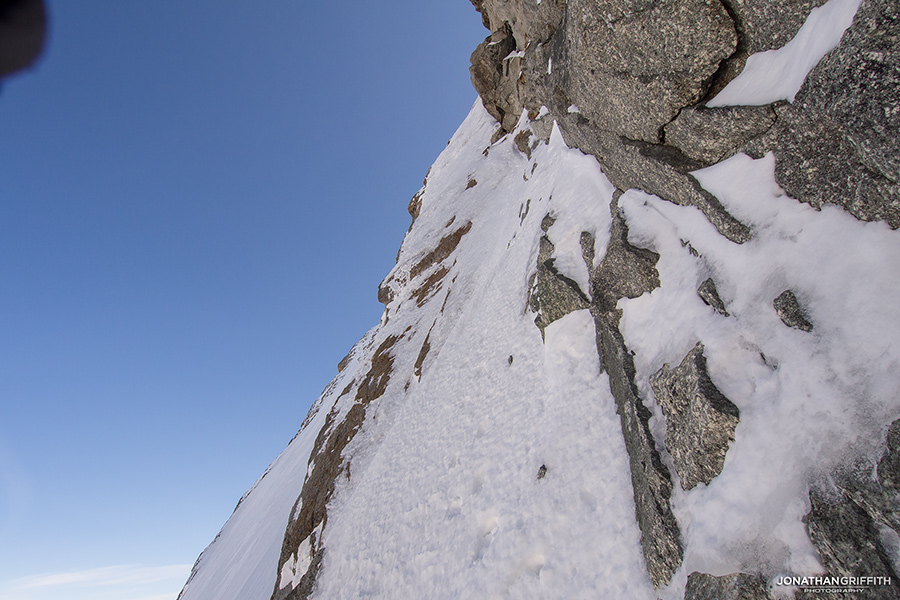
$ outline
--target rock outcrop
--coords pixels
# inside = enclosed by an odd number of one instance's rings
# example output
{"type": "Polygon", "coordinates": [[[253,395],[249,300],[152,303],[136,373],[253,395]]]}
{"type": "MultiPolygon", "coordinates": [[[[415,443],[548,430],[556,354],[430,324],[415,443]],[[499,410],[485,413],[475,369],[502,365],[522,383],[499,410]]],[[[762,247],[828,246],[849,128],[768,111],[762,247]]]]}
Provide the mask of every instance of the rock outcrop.
{"type": "Polygon", "coordinates": [[[690,490],[700,483],[709,484],[722,470],[729,443],[734,440],[734,432],[740,417],[738,408],[722,394],[710,379],[707,369],[702,344],[698,343],[675,369],[670,369],[667,364],[649,380],[656,398],[666,418],[666,448],[673,458],[683,489],[690,490]]]}

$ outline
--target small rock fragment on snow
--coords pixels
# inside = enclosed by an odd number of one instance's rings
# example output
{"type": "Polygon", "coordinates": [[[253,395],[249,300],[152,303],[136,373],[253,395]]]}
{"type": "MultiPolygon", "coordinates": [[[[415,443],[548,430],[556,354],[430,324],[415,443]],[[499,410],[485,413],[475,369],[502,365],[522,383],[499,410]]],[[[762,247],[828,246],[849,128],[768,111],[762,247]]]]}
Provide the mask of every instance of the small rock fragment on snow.
{"type": "Polygon", "coordinates": [[[786,290],[773,301],[773,307],[780,318],[785,325],[808,332],[812,330],[813,326],[805,317],[797,299],[791,290],[786,290]]]}
{"type": "Polygon", "coordinates": [[[697,291],[699,296],[706,304],[710,306],[720,314],[724,316],[730,316],[725,307],[724,303],[718,293],[714,282],[712,278],[708,278],[700,285],[697,291]]]}

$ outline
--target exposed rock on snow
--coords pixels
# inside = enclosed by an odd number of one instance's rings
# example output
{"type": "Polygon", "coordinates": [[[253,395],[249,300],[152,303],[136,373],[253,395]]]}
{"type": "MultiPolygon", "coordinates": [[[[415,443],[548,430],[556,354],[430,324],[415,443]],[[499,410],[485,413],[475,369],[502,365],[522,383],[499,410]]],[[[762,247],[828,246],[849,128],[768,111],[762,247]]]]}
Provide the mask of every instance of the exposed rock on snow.
{"type": "MultiPolygon", "coordinates": [[[[811,510],[806,519],[809,535],[818,552],[819,557],[827,573],[836,577],[882,577],[891,579],[891,584],[846,595],[845,597],[868,600],[900,598],[900,588],[891,559],[880,542],[880,532],[876,523],[857,503],[849,499],[830,499],[814,491],[810,495],[811,510]]],[[[798,597],[802,599],[813,598],[819,594],[799,592],[798,597]]]]}
{"type": "Polygon", "coordinates": [[[773,2],[766,0],[728,0],[723,2],[734,22],[738,35],[738,42],[735,52],[721,66],[709,90],[708,97],[713,98],[730,82],[742,72],[749,57],[754,54],[783,47],[792,40],[805,22],[812,9],[825,3],[826,0],[787,0],[780,2],[773,2]]]}
{"type": "Polygon", "coordinates": [[[900,138],[900,96],[896,93],[900,84],[900,8],[895,2],[863,0],[852,24],[837,47],[822,59],[810,73],[791,105],[777,105],[778,118],[774,141],[763,140],[748,147],[754,152],[774,150],[777,158],[776,179],[789,195],[817,207],[827,203],[838,204],[858,218],[869,221],[886,220],[892,228],[900,227],[900,138]]]}
{"type": "Polygon", "coordinates": [[[809,332],[813,330],[813,326],[805,317],[798,301],[791,290],[785,290],[773,301],[773,306],[779,317],[785,325],[809,332]]]}
{"type": "Polygon", "coordinates": [[[715,576],[694,571],[688,578],[685,590],[684,600],[772,600],[772,596],[768,593],[766,581],[758,576],[741,573],[719,576],[715,576]]]}
{"type": "MultiPolygon", "coordinates": [[[[810,491],[810,511],[805,519],[810,538],[817,550],[821,561],[828,573],[837,576],[847,576],[851,573],[892,578],[891,585],[855,593],[852,598],[900,598],[900,583],[896,578],[900,522],[900,495],[900,421],[895,421],[888,430],[886,450],[873,473],[869,465],[857,465],[855,470],[843,469],[833,477],[838,483],[829,489],[810,491]]],[[[810,598],[814,595],[800,592],[798,598],[810,598]]]]}
{"type": "MultiPolygon", "coordinates": [[[[329,413],[312,449],[309,468],[300,496],[291,512],[284,539],[279,566],[279,575],[272,598],[276,600],[293,600],[307,597],[312,590],[321,563],[323,550],[321,531],[327,519],[327,507],[339,477],[350,478],[350,464],[343,455],[343,450],[358,432],[365,418],[367,405],[381,396],[385,391],[394,362],[391,350],[399,338],[389,334],[379,345],[370,359],[368,371],[355,389],[355,398],[349,409],[342,413],[337,403],[329,413]],[[298,572],[297,562],[302,562],[304,568],[298,572]]],[[[354,380],[343,391],[337,399],[354,392],[354,380]]]]}
{"type": "Polygon", "coordinates": [[[641,531],[641,544],[648,574],[655,587],[667,585],[681,564],[683,552],[678,525],[670,504],[672,485],[668,468],[663,464],[648,424],[651,414],[638,394],[634,381],[635,370],[632,358],[617,327],[609,314],[594,308],[593,313],[597,335],[597,345],[603,366],[609,378],[611,391],[616,403],[621,422],[621,429],[629,459],[636,517],[641,531]]]}
{"type": "MultiPolygon", "coordinates": [[[[577,283],[557,271],[553,265],[553,258],[554,246],[547,235],[540,237],[540,246],[535,277],[535,283],[530,293],[529,306],[536,315],[535,324],[541,329],[542,335],[547,325],[572,312],[589,307],[589,302],[579,287],[577,283]]],[[[553,221],[548,215],[545,219],[544,223],[553,221]]]]}
{"type": "MultiPolygon", "coordinates": [[[[653,252],[629,244],[627,226],[618,211],[617,201],[621,193],[617,192],[611,201],[612,220],[609,243],[602,261],[591,271],[592,313],[595,323],[597,348],[601,363],[610,380],[610,389],[616,402],[629,459],[637,522],[640,526],[643,553],[651,580],[656,587],[667,584],[681,563],[682,553],[678,526],[670,505],[672,484],[668,469],[663,463],[649,428],[650,413],[635,387],[633,359],[618,328],[621,312],[615,306],[620,297],[635,298],[659,286],[659,280],[655,265],[659,256],[653,252]]],[[[594,264],[594,240],[590,234],[582,233],[582,252],[585,263],[594,264]]]]}
{"type": "Polygon", "coordinates": [[[726,309],[725,305],[718,293],[718,291],[712,278],[708,278],[698,287],[698,294],[705,303],[710,306],[720,314],[724,316],[730,316],[726,309]]]}
{"type": "Polygon", "coordinates": [[[687,355],[678,367],[671,369],[666,365],[649,380],[656,399],[666,417],[666,448],[673,459],[683,489],[690,490],[700,483],[709,484],[722,470],[729,444],[734,440],[734,432],[739,420],[739,409],[722,394],[710,379],[707,370],[702,344],[698,343],[687,355]]]}

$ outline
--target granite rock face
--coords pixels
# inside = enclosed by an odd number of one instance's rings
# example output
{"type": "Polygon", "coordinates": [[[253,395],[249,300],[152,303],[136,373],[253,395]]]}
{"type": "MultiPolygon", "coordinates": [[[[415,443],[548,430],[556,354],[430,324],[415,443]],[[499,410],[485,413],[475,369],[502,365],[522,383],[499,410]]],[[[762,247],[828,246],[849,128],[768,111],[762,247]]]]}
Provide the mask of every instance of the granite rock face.
{"type": "Polygon", "coordinates": [[[698,206],[728,239],[743,244],[750,233],[693,182],[687,172],[743,151],[757,157],[773,150],[777,155],[776,179],[789,195],[818,207],[835,202],[862,220],[885,220],[894,228],[900,226],[897,134],[900,111],[896,93],[900,79],[898,8],[895,3],[866,0],[840,45],[815,67],[793,102],[761,107],[705,108],[701,105],[739,73],[750,54],[779,47],[791,39],[820,0],[766,1],[623,2],[580,0],[566,3],[561,17],[557,5],[529,22],[527,6],[544,7],[531,2],[477,4],[493,33],[473,55],[473,81],[488,109],[510,132],[525,108],[533,114],[546,105],[572,144],[596,156],[619,189],[635,187],[679,204],[698,206]],[[527,23],[536,23],[540,34],[531,33],[527,23]]]}
{"type": "Polygon", "coordinates": [[[687,355],[678,367],[671,369],[666,364],[650,381],[657,401],[666,417],[666,446],[674,461],[683,489],[690,490],[699,483],[709,484],[722,470],[729,443],[734,440],[734,432],[740,417],[738,408],[722,394],[709,378],[702,344],[698,343],[687,355]]]}
{"type": "Polygon", "coordinates": [[[900,102],[896,93],[900,83],[900,10],[896,3],[864,0],[838,47],[823,58],[810,73],[792,104],[776,103],[777,120],[771,136],[748,143],[746,152],[757,155],[769,151],[776,152],[776,179],[789,195],[817,207],[829,203],[841,206],[859,219],[867,221],[885,220],[894,230],[900,226],[900,168],[897,131],[900,126],[900,102]]]}
{"type": "Polygon", "coordinates": [[[473,85],[483,99],[484,104],[488,111],[510,131],[518,120],[522,105],[519,86],[517,85],[518,73],[516,67],[520,61],[509,56],[516,52],[516,41],[509,26],[505,25],[490,35],[472,54],[470,72],[473,85]]]}
{"type": "Polygon", "coordinates": [[[653,143],[661,141],[661,128],[676,116],[681,107],[698,102],[705,93],[709,81],[723,59],[733,53],[737,40],[732,21],[719,0],[687,0],[655,2],[620,2],[605,0],[573,0],[569,4],[557,44],[562,46],[558,69],[550,75],[550,86],[563,88],[572,105],[577,106],[581,114],[600,129],[625,138],[653,143]],[[660,41],[649,45],[648,38],[660,41]]]}
{"type": "Polygon", "coordinates": [[[900,109],[896,92],[900,84],[900,7],[897,3],[864,0],[851,26],[836,49],[822,60],[812,71],[795,99],[794,105],[810,119],[827,123],[828,141],[820,139],[818,144],[804,143],[797,144],[810,165],[821,166],[815,170],[807,168],[800,176],[784,174],[778,180],[788,193],[818,206],[825,198],[846,197],[844,206],[857,217],[866,220],[886,220],[894,228],[900,226],[900,150],[900,109]],[[828,144],[846,139],[840,152],[826,151],[828,144]],[[805,185],[796,180],[801,177],[806,180],[805,185]]]}
{"type": "Polygon", "coordinates": [[[723,0],[723,4],[733,20],[738,36],[738,43],[734,53],[723,63],[709,91],[710,97],[719,91],[730,81],[740,73],[750,55],[755,53],[782,47],[795,36],[813,8],[824,4],[826,0],[787,0],[783,2],[771,2],[767,0],[723,0]]]}

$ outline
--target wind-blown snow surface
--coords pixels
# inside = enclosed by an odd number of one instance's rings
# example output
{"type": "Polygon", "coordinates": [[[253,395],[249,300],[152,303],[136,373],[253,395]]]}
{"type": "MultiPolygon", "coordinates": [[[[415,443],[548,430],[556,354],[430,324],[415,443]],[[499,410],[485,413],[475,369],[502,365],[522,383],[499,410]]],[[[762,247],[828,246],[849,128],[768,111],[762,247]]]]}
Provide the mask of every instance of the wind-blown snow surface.
{"type": "Polygon", "coordinates": [[[712,380],[741,409],[741,420],[720,476],[672,499],[685,542],[685,564],[669,588],[654,592],[643,563],[627,456],[615,404],[598,360],[593,318],[578,310],[547,326],[543,340],[527,303],[537,260],[544,215],[557,218],[548,229],[557,269],[589,292],[580,243],[582,230],[595,234],[595,265],[604,257],[611,221],[609,206],[614,190],[595,159],[568,148],[555,126],[549,143],[536,143],[529,158],[516,147],[515,132],[491,145],[496,123],[478,102],[430,171],[418,215],[383,286],[390,293],[382,323],[357,344],[346,367],[317,402],[310,422],[245,498],[198,564],[183,600],[267,600],[274,589],[298,583],[308,563],[301,559],[278,572],[278,556],[291,505],[299,494],[313,442],[329,410],[339,419],[356,400],[348,390],[366,374],[375,350],[393,337],[390,379],[383,395],[368,405],[364,425],[341,453],[349,468],[337,482],[322,535],[325,551],[313,598],[680,598],[687,573],[697,568],[717,575],[760,566],[808,573],[819,567],[802,524],[809,482],[826,479],[832,467],[849,457],[872,461],[884,429],[900,410],[895,394],[900,385],[900,236],[882,223],[861,223],[834,207],[818,211],[785,196],[774,182],[772,157],[755,160],[740,155],[694,176],[754,231],[754,239],[740,246],[726,240],[696,208],[677,206],[631,189],[619,199],[634,244],[658,250],[661,287],[638,298],[620,301],[623,336],[635,356],[638,386],[656,415],[652,424],[661,446],[665,428],[647,379],[665,363],[677,364],[698,340],[705,344],[712,380]],[[788,328],[776,316],[771,301],[785,289],[793,289],[815,327],[811,333],[788,328]],[[718,315],[697,297],[697,286],[712,275],[732,317],[718,315]]]}

